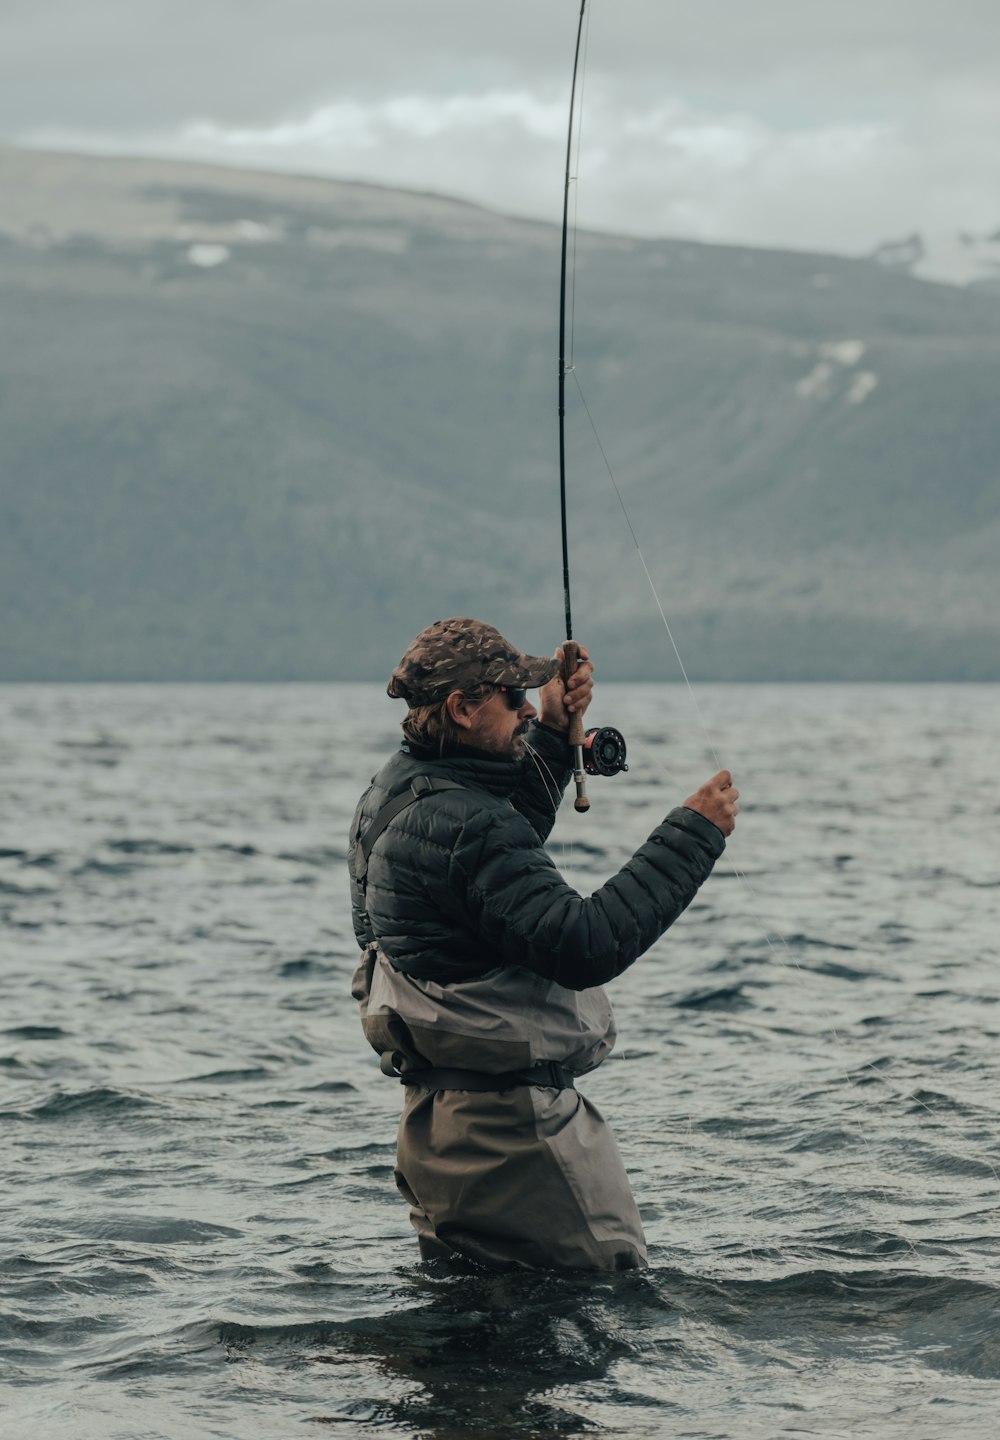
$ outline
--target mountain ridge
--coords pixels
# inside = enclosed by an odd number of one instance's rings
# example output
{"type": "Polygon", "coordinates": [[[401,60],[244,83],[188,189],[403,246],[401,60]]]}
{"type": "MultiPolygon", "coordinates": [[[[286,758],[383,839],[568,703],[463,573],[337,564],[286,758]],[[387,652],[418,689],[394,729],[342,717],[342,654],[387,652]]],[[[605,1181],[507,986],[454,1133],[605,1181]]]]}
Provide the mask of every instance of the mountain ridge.
{"type": "MultiPolygon", "coordinates": [[[[358,184],[162,162],[87,160],[0,148],[0,292],[9,342],[0,359],[0,579],[2,679],[372,679],[386,674],[415,628],[446,613],[483,613],[532,648],[555,644],[561,622],[555,416],[558,229],[439,197],[358,184]]],[[[993,298],[895,274],[862,260],[580,233],[577,239],[576,371],[691,674],[745,678],[994,679],[1000,672],[993,555],[1000,536],[1000,421],[993,412],[1000,351],[1000,307],[993,298]]],[[[572,382],[570,539],[577,632],[603,654],[602,674],[672,679],[673,660],[646,674],[665,637],[572,382]]]]}

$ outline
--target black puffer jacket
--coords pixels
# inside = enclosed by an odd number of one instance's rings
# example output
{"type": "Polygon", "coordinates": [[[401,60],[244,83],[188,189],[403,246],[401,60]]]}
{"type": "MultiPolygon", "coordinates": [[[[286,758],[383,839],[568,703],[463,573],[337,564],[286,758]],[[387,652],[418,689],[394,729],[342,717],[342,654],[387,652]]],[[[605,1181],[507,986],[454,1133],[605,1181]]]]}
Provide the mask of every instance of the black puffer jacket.
{"type": "Polygon", "coordinates": [[[460,748],[442,759],[420,757],[404,747],[378,773],[360,801],[352,825],[349,861],[355,934],[362,947],[376,940],[394,968],[415,977],[444,983],[471,979],[503,965],[528,969],[575,991],[602,984],[627,969],[673,922],[693,899],[725,845],[720,830],[700,815],[685,808],[674,809],[615,876],[593,895],[584,899],[562,878],[543,846],[570,775],[569,749],[562,736],[536,724],[527,738],[542,765],[460,748]],[[383,806],[421,774],[452,781],[464,787],[426,795],[401,811],[375,843],[369,858],[366,891],[355,879],[357,840],[383,806]]]}

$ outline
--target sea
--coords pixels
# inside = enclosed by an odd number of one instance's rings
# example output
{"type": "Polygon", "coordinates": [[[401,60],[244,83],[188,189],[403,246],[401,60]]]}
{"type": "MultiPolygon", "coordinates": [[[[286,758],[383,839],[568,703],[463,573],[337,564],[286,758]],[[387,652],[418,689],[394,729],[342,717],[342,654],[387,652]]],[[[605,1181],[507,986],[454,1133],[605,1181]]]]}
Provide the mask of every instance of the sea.
{"type": "Polygon", "coordinates": [[[563,813],[550,843],[555,862],[584,894],[611,877],[662,816],[724,764],[744,795],[736,835],[697,898],[671,931],[610,987],[621,1033],[615,1054],[580,1086],[614,1126],[651,1245],[649,1271],[615,1275],[481,1272],[442,1262],[422,1265],[392,1173],[401,1092],[365,1045],[348,988],[356,957],[345,878],[346,835],[357,795],[398,741],[399,712],[378,685],[9,685],[0,692],[0,1436],[13,1440],[275,1440],[295,1436],[524,1440],[553,1436],[753,1440],[757,1437],[991,1437],[1000,1416],[1000,685],[599,685],[589,720],[619,727],[628,739],[628,773],[591,782],[590,814],[563,813]]]}

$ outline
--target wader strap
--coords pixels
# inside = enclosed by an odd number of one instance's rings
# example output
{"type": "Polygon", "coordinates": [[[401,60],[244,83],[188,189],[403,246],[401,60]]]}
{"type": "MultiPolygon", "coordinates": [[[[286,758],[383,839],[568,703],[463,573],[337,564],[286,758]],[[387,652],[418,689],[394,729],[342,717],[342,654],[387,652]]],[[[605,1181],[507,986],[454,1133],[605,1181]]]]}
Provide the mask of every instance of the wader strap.
{"type": "Polygon", "coordinates": [[[517,1071],[494,1074],[480,1071],[451,1068],[427,1068],[408,1072],[400,1076],[402,1084],[429,1090],[463,1090],[481,1092],[501,1091],[521,1086],[540,1086],[557,1089],[575,1088],[574,1074],[558,1062],[544,1061],[517,1071]]]}
{"type": "Polygon", "coordinates": [[[354,869],[356,882],[363,888],[366,884],[368,860],[375,843],[394,818],[415,801],[428,794],[446,790],[467,788],[456,782],[417,775],[411,782],[410,787],[395,797],[379,810],[363,833],[358,834],[354,869]]]}

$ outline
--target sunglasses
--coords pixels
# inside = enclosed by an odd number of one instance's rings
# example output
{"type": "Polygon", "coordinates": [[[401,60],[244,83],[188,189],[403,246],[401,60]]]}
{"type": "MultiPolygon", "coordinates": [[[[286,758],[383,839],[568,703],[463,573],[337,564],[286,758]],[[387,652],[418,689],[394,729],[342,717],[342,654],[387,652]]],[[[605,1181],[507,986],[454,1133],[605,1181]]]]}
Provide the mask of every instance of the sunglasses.
{"type": "Polygon", "coordinates": [[[508,706],[513,711],[517,711],[524,706],[527,696],[527,688],[522,686],[501,686],[496,687],[504,695],[508,706]]]}

